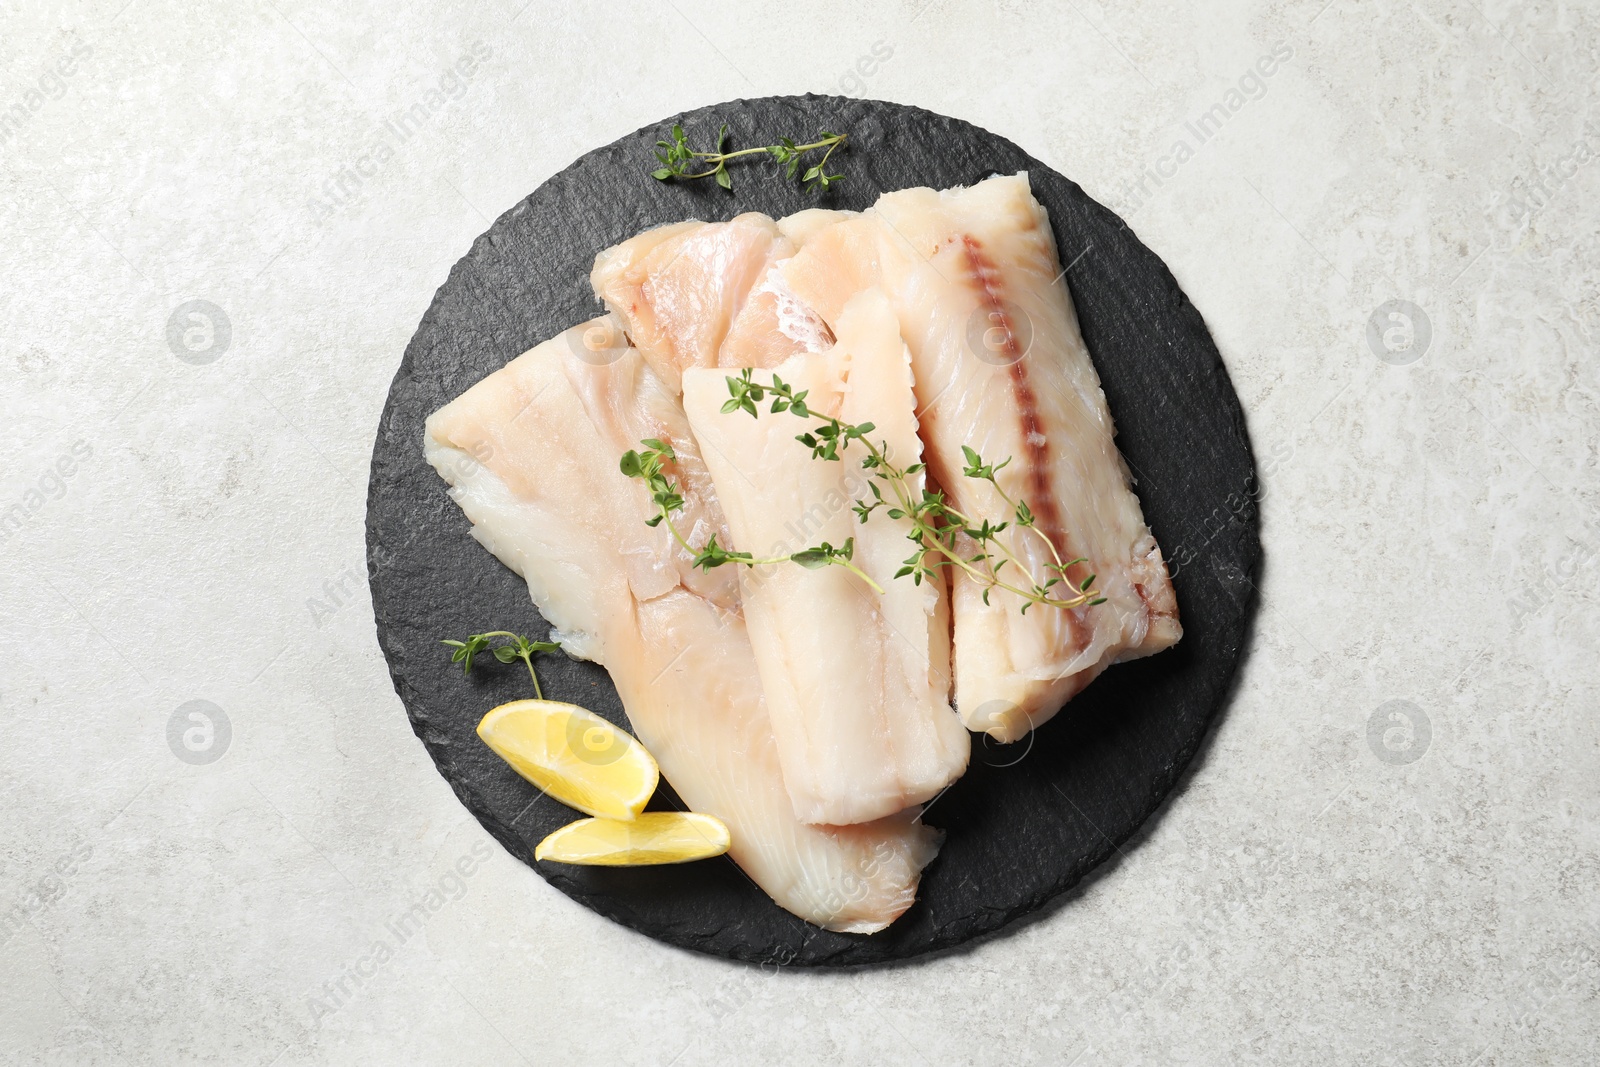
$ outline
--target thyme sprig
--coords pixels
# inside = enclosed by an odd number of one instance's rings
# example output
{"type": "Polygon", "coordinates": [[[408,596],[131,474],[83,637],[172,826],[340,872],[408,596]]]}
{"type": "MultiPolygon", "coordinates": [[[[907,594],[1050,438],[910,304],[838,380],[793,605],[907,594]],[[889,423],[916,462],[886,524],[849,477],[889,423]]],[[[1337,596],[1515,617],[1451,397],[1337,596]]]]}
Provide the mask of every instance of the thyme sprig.
{"type": "MultiPolygon", "coordinates": [[[[852,441],[859,441],[868,453],[859,463],[869,474],[870,499],[855,499],[852,509],[862,524],[881,507],[892,520],[910,519],[906,537],[917,547],[894,576],[910,576],[917,585],[944,567],[956,567],[981,584],[985,604],[996,587],[1022,597],[1022,614],[1035,604],[1066,609],[1105,602],[1093,589],[1095,574],[1075,582],[1068,575],[1072,567],[1088,562],[1084,557],[1063,561],[1052,540],[1037,527],[1036,517],[1025,500],[1012,498],[999,484],[996,476],[1011,460],[988,464],[976,450],[963,445],[964,477],[988,482],[1011,510],[1011,517],[1005,521],[975,520],[950,505],[943,492],[913,485],[910,479],[925,470],[923,462],[900,467],[891,462],[887,441],[875,445],[869,436],[876,427],[872,422],[852,424],[830,417],[795,438],[819,460],[839,462],[852,441]],[[1050,553],[1043,582],[1034,576],[998,535],[1012,527],[1029,532],[1042,541],[1050,553]],[[966,556],[960,538],[969,539],[978,550],[966,556]],[[1000,575],[1009,566],[1016,579],[1000,575]]],[[[726,377],[730,398],[722,407],[724,414],[742,410],[758,418],[760,404],[771,394],[771,413],[789,412],[801,418],[812,418],[804,390],[796,391],[775,374],[770,385],[753,382],[751,369],[743,369],[738,377],[726,377]]]]}
{"type": "Polygon", "coordinates": [[[474,658],[477,654],[487,651],[499,662],[508,664],[519,658],[525,663],[532,679],[537,698],[543,700],[542,690],[532,662],[532,656],[537,653],[558,651],[560,647],[559,643],[531,640],[521,635],[505,631],[494,631],[472,635],[465,641],[445,640],[441,643],[454,649],[450,662],[462,664],[464,674],[470,674],[474,658]],[[490,645],[493,638],[510,638],[509,642],[494,646],[490,645]]]}
{"type": "Polygon", "coordinates": [[[856,575],[879,594],[883,588],[852,562],[855,547],[853,536],[837,547],[826,542],[786,555],[757,559],[751,553],[732,550],[718,543],[715,532],[699,550],[692,546],[673,523],[672,515],[683,508],[685,499],[666,467],[678,459],[672,447],[660,439],[642,439],[643,450],[630,450],[622,456],[619,465],[624,476],[644,480],[658,512],[645,523],[652,527],[664,524],[678,544],[693,557],[692,565],[705,571],[729,564],[739,564],[752,567],[789,562],[813,569],[829,566],[840,566],[856,575]]]}
{"type": "Polygon", "coordinates": [[[720,126],[715,150],[704,151],[691,148],[680,123],[671,128],[671,140],[658,140],[654,154],[662,166],[652,172],[652,177],[661,181],[702,179],[710,176],[724,189],[732,191],[732,182],[727,167],[728,161],[748,156],[766,154],[785,166],[786,178],[794,179],[806,154],[820,149],[824,150],[821,160],[804,171],[801,181],[803,188],[825,191],[835,182],[843,180],[843,174],[829,174],[826,169],[829,158],[849,136],[821,130],[818,141],[798,145],[793,138],[782,137],[777,144],[755,147],[729,152],[724,150],[727,136],[727,124],[720,126]]]}

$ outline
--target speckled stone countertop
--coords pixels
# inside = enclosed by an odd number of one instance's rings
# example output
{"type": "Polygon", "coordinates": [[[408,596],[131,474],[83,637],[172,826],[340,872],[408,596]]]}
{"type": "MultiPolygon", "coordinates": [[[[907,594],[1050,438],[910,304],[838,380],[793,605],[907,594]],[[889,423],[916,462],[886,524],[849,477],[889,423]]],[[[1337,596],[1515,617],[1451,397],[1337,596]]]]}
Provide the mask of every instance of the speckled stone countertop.
{"type": "Polygon", "coordinates": [[[0,1063],[554,1063],[1591,1064],[1600,1037],[1600,727],[1597,723],[1600,203],[1600,13],[1580,7],[1332,2],[1115,5],[913,0],[898,4],[363,4],[241,3],[204,11],[163,0],[14,6],[0,17],[0,443],[0,711],[7,738],[0,770],[0,1063]],[[1123,854],[1047,915],[968,951],[894,969],[827,974],[745,968],[659,946],[581,909],[504,853],[455,800],[411,732],[375,642],[362,553],[366,473],[378,412],[405,343],[450,267],[491,220],[581,153],[671,112],[737,97],[811,91],[912,102],[1006,135],[1116,209],[1166,261],[1209,323],[1247,411],[1264,483],[1261,610],[1234,700],[1181,789],[1123,854]]]}

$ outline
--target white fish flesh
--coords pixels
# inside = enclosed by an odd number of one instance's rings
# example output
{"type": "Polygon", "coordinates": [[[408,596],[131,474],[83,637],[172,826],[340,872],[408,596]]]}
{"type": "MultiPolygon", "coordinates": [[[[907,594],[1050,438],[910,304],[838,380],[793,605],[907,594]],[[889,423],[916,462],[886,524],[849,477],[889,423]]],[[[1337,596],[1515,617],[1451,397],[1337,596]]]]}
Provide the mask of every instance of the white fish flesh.
{"type": "Polygon", "coordinates": [[[678,393],[682,371],[691,367],[771,367],[800,352],[820,350],[833,340],[826,326],[789,294],[774,267],[793,256],[797,246],[769,216],[749,212],[721,224],[689,221],[649,230],[598,255],[590,279],[595,292],[621,321],[627,333],[665,384],[678,393]]]}
{"type": "MultiPolygon", "coordinates": [[[[989,484],[963,476],[963,446],[971,446],[990,463],[1011,457],[998,479],[1007,494],[1028,504],[1063,560],[1087,557],[1068,574],[1075,585],[1095,575],[1094,587],[1107,603],[1068,610],[1035,607],[1022,615],[1020,597],[998,590],[984,603],[981,585],[958,572],[952,581],[955,704],[967,726],[1012,741],[1047,719],[1110,664],[1166,649],[1182,636],[1173,589],[1114,440],[1115,428],[1079,328],[1046,214],[1023,172],[944,192],[919,187],[886,194],[862,215],[805,221],[802,246],[781,267],[790,291],[831,326],[858,293],[876,287],[888,295],[912,358],[921,431],[931,477],[959,510],[972,517],[1008,518],[1010,509],[989,484]]],[[[1015,527],[1000,536],[1039,581],[1049,577],[1050,554],[1040,540],[1015,527]]]]}
{"type": "Polygon", "coordinates": [[[645,485],[620,474],[617,458],[645,436],[673,443],[682,460],[675,472],[690,498],[681,517],[705,535],[725,527],[699,461],[675,390],[667,388],[631,348],[610,362],[583,359],[585,334],[615,326],[599,319],[545,342],[497,371],[429,418],[424,443],[427,458],[452,487],[451,495],[474,524],[473,535],[527,581],[532,598],[570,653],[603,664],[611,673],[634,731],[686,805],[725,821],[732,836],[731,857],[778,905],[829,930],[862,933],[883,929],[913,903],[921,869],[936,855],[940,835],[910,810],[870,823],[838,827],[810,826],[797,818],[787,794],[753,653],[727,568],[700,575],[662,529],[643,525],[653,509],[645,485]]]}
{"type": "MultiPolygon", "coordinates": [[[[851,510],[852,500],[869,498],[866,448],[858,442],[846,447],[839,462],[817,460],[794,436],[818,423],[760,407],[760,417],[720,409],[729,396],[725,369],[686,369],[683,404],[728,522],[734,549],[774,559],[823,542],[839,547],[853,537],[853,562],[883,589],[880,594],[840,565],[808,569],[787,561],[750,570],[742,567],[742,599],[786,785],[798,816],[807,823],[841,824],[871,821],[931,799],[966,771],[970,736],[950,707],[948,603],[942,579],[918,584],[893,577],[913,548],[907,539],[911,521],[877,509],[863,525],[851,510]]],[[[814,415],[874,425],[873,443],[887,445],[890,460],[903,468],[921,461],[910,366],[893,309],[881,293],[871,289],[853,299],[836,321],[837,345],[822,353],[797,355],[753,379],[770,386],[774,374],[801,391],[814,415]]],[[[912,490],[920,499],[921,475],[912,475],[912,490]]]]}

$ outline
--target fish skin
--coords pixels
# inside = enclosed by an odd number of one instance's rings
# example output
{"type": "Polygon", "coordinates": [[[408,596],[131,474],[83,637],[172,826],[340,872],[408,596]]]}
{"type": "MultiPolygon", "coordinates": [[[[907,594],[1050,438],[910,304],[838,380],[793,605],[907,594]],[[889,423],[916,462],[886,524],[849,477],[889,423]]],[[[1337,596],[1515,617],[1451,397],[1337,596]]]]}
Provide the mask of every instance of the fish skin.
{"type": "MultiPolygon", "coordinates": [[[[790,289],[831,325],[855,294],[876,286],[889,294],[911,354],[931,480],[947,492],[954,507],[972,517],[1007,518],[1011,509],[987,483],[964,477],[962,445],[972,446],[989,462],[1012,461],[997,477],[1008,496],[1027,500],[1061,558],[1088,557],[1068,575],[1075,584],[1096,574],[1094,587],[1107,603],[1069,610],[1034,607],[1023,616],[1021,597],[996,590],[984,604],[980,584],[958,572],[953,581],[955,703],[966,725],[1003,741],[1013,741],[1048,719],[1107,666],[1168,648],[1181,637],[1175,594],[1114,440],[1115,427],[1080,332],[1046,213],[1032,195],[1025,172],[954,190],[909,189],[883,195],[867,213],[809,227],[803,247],[782,268],[790,289]]],[[[1051,558],[1042,542],[1015,528],[1000,536],[1039,578],[1051,558]]]]}
{"type": "MultiPolygon", "coordinates": [[[[621,475],[617,459],[642,436],[666,436],[694,449],[680,406],[633,349],[601,367],[578,358],[583,332],[604,323],[597,319],[539,345],[476,385],[427,419],[425,456],[451,486],[450,495],[474,523],[473,536],[527,581],[531,596],[570,654],[602,664],[610,671],[635,733],[690,809],[719,817],[731,831],[730,857],[783,908],[825,929],[864,934],[885,928],[912,904],[922,869],[936,856],[942,833],[921,824],[915,808],[871,823],[837,827],[806,825],[796,818],[786,790],[744,619],[722,586],[697,586],[662,529],[643,526],[654,508],[642,483],[621,475]]],[[[714,500],[703,493],[693,502],[707,527],[722,522],[714,500]]]]}
{"type": "MultiPolygon", "coordinates": [[[[854,537],[854,562],[883,589],[880,593],[840,566],[810,569],[788,562],[743,571],[742,598],[787,788],[798,816],[807,823],[842,824],[870,821],[932,799],[960,777],[970,760],[970,736],[950,707],[948,607],[942,576],[919,584],[894,578],[909,551],[910,521],[878,509],[863,525],[850,510],[853,500],[868,498],[869,473],[859,464],[869,454],[859,441],[844,448],[839,462],[820,461],[793,438],[819,421],[763,410],[759,417],[720,410],[729,395],[722,370],[685,370],[683,403],[728,521],[733,549],[772,559],[824,541],[839,546],[854,537]]],[[[815,415],[877,425],[871,437],[899,467],[914,465],[921,459],[909,360],[893,310],[880,292],[860,294],[838,319],[838,344],[825,352],[793,356],[772,372],[756,372],[753,380],[770,385],[774,373],[806,398],[815,415]]],[[[922,476],[908,478],[914,496],[920,499],[922,476]]]]}

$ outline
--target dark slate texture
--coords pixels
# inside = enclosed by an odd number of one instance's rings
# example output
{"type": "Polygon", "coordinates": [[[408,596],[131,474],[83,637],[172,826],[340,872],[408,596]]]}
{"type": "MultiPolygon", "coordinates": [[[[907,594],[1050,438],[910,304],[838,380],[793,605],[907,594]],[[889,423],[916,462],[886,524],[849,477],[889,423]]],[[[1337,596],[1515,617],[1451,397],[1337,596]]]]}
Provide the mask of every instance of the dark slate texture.
{"type": "MultiPolygon", "coordinates": [[[[652,938],[729,959],[841,967],[908,959],[988,935],[1057,899],[1132,837],[1172,790],[1225,702],[1254,611],[1260,551],[1253,461],[1239,403],[1207,328],[1162,262],[1116,216],[1013,144],[967,123],[908,106],[808,95],[737,101],[667,119],[580,158],[498,219],[452,270],[406,349],[377,431],[369,485],[368,552],[378,637],[412,726],[463,803],[505,847],[573,899],[652,938]],[[1175,568],[1185,639],[1156,657],[1112,668],[1029,740],[1003,747],[975,738],[972,770],[932,805],[927,820],[948,834],[912,909],[885,932],[866,937],[823,932],[780,910],[726,859],[662,868],[590,869],[533,864],[532,849],[543,836],[577,816],[521,780],[475,738],[475,723],[494,704],[528,695],[525,675],[490,662],[465,681],[438,644],[439,638],[495,628],[546,634],[522,582],[468,538],[468,524],[421,455],[424,417],[524,350],[598,313],[586,279],[595,253],[646,228],[687,218],[724,219],[752,209],[777,217],[811,205],[866,209],[880,193],[913,186],[950,187],[1025,168],[1050,215],[1085,336],[1102,379],[1149,523],[1175,568]],[[710,182],[663,185],[649,178],[652,143],[679,120],[697,144],[709,142],[724,121],[734,148],[827,128],[850,133],[849,150],[834,157],[848,178],[819,202],[762,160],[736,168],[732,196],[710,182]]],[[[627,721],[606,672],[593,665],[550,655],[540,666],[547,696],[582,704],[624,726],[627,721]]]]}

